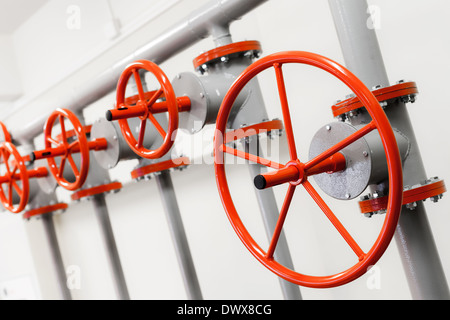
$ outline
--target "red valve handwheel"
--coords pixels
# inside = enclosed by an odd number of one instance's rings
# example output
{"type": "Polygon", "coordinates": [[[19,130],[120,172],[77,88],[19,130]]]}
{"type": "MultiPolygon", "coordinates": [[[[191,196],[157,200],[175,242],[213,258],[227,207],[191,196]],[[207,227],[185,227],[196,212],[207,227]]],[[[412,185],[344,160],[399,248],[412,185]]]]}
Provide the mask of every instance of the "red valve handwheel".
{"type": "Polygon", "coordinates": [[[89,146],[84,128],[79,120],[74,113],[66,109],[62,109],[58,108],[50,115],[45,124],[44,129],[45,149],[42,155],[37,156],[37,152],[35,152],[35,157],[40,158],[41,156],[47,158],[50,171],[58,182],[58,184],[68,190],[74,191],[82,187],[87,177],[89,166],[89,146]],[[75,177],[75,181],[68,181],[63,175],[66,164],[68,162],[72,170],[75,177]],[[64,119],[68,119],[72,125],[76,136],[70,138],[74,140],[69,142],[64,119]],[[52,136],[52,130],[57,120],[59,120],[59,124],[61,128],[61,134],[52,136]],[[80,152],[80,167],[78,168],[72,156],[76,152],[80,152]],[[54,158],[58,156],[62,157],[59,166],[54,158]]]}
{"type": "Polygon", "coordinates": [[[0,130],[1,130],[0,134],[2,134],[3,141],[0,141],[1,142],[5,141],[10,142],[12,142],[12,140],[9,132],[6,127],[4,123],[0,122],[0,130]]]}
{"type": "Polygon", "coordinates": [[[312,53],[296,51],[290,51],[270,55],[254,63],[243,72],[233,84],[224,99],[217,118],[214,148],[216,180],[223,205],[234,229],[243,243],[256,259],[277,275],[296,284],[309,287],[324,288],[339,286],[354,280],[365,273],[369,267],[377,262],[388,246],[394,234],[399,217],[402,201],[402,170],[399,152],[393,132],[388,120],[375,97],[356,76],[340,65],[329,59],[312,53]],[[370,250],[365,253],[342,224],[308,180],[308,173],[318,167],[344,148],[375,129],[379,131],[386,155],[389,172],[389,195],[387,211],[383,225],[379,234],[370,250]],[[282,66],[290,63],[306,64],[322,69],[336,77],[349,87],[363,103],[372,118],[371,122],[326,151],[309,161],[303,163],[298,159],[284,81],[282,66]],[[273,255],[296,187],[302,185],[324,213],[351,248],[356,255],[356,263],[345,271],[332,275],[323,276],[307,275],[299,273],[286,267],[275,260],[273,255]],[[226,127],[231,108],[237,96],[247,83],[258,74],[269,68],[273,68],[276,75],[285,129],[289,148],[290,160],[287,164],[283,165],[229,147],[223,144],[223,138],[226,132],[226,127]],[[289,183],[288,190],[281,209],[275,230],[267,250],[260,247],[252,237],[241,220],[232,199],[227,181],[224,164],[224,152],[279,170],[273,176],[279,180],[278,184],[289,183]]]}
{"type": "MultiPolygon", "coordinates": [[[[144,158],[153,159],[160,158],[168,152],[174,143],[173,133],[178,129],[178,102],[171,84],[164,72],[154,63],[146,60],[138,60],[127,67],[121,75],[117,86],[116,107],[115,114],[124,114],[123,118],[119,115],[118,121],[123,135],[127,143],[136,154],[144,158]],[[153,124],[158,132],[164,139],[162,145],[156,149],[148,149],[143,146],[147,119],[153,124]],[[139,72],[142,69],[153,74],[159,83],[161,87],[150,95],[144,91],[139,72]],[[167,132],[158,122],[153,114],[162,110],[151,110],[157,105],[156,101],[161,98],[165,98],[165,101],[163,110],[168,112],[168,125],[167,132]],[[125,96],[127,84],[131,76],[134,76],[138,92],[138,99],[135,105],[129,105],[125,96]],[[138,116],[141,120],[137,141],[128,124],[127,118],[138,116]]],[[[109,116],[110,120],[115,118],[113,114],[109,111],[109,116]]]]}
{"type": "Polygon", "coordinates": [[[1,162],[5,168],[5,174],[1,174],[0,179],[0,199],[6,209],[13,213],[19,213],[24,209],[28,201],[29,195],[29,178],[24,159],[21,156],[13,144],[9,142],[4,142],[0,144],[0,154],[1,162]],[[19,204],[15,205],[13,203],[13,190],[17,193],[20,199],[19,204]],[[6,191],[3,184],[7,184],[7,189],[6,191]],[[21,186],[16,182],[21,181],[21,186]],[[10,159],[11,155],[13,159],[10,159]]]}

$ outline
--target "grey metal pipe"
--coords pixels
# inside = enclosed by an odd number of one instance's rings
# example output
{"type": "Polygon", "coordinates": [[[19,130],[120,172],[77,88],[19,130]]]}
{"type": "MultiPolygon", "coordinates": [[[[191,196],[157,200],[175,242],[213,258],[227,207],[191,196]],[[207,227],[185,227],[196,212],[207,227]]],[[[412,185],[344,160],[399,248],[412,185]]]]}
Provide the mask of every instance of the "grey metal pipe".
{"type": "Polygon", "coordinates": [[[199,300],[203,299],[198,279],[188,243],[182,220],[177,201],[173,185],[169,171],[165,170],[156,175],[156,179],[162,202],[165,212],[170,232],[175,249],[177,258],[180,268],[187,296],[191,300],[199,300]]]}
{"type": "Polygon", "coordinates": [[[58,283],[58,286],[62,299],[67,300],[72,300],[71,292],[67,286],[67,280],[66,273],[63,262],[61,252],[59,246],[54,224],[53,219],[53,213],[48,213],[41,216],[50,250],[53,263],[55,270],[58,283]]]}
{"type": "MultiPolygon", "coordinates": [[[[52,263],[56,276],[59,292],[63,300],[72,300],[71,292],[67,285],[67,280],[66,273],[58,240],[53,219],[53,212],[49,212],[41,215],[42,221],[44,228],[48,246],[50,252],[52,263]]],[[[35,208],[38,207],[42,207],[50,203],[58,201],[55,193],[47,193],[37,186],[37,179],[30,179],[30,193],[28,205],[35,208]]],[[[28,154],[35,149],[34,141],[29,141],[21,146],[23,154],[28,154]]],[[[32,167],[39,167],[36,163],[32,167]]]]}
{"type": "MultiPolygon", "coordinates": [[[[146,59],[157,63],[161,63],[202,39],[212,35],[217,45],[229,39],[228,25],[267,0],[213,0],[199,9],[194,11],[184,19],[177,23],[150,42],[116,63],[111,67],[90,81],[84,82],[81,86],[73,88],[71,94],[60,95],[61,99],[55,103],[55,107],[63,107],[75,111],[80,110],[115,90],[119,76],[127,65],[138,59],[146,59]]],[[[48,115],[44,113],[42,117],[27,122],[26,126],[14,128],[11,133],[17,141],[24,142],[40,134],[48,115]]]]}
{"type": "Polygon", "coordinates": [[[368,5],[366,1],[348,1],[350,2],[329,0],[329,4],[344,58],[346,67],[351,71],[357,72],[360,79],[370,88],[375,85],[389,86],[388,76],[385,68],[377,37],[374,29],[370,29],[366,26],[371,16],[367,13],[368,5]],[[358,72],[360,70],[364,70],[364,72],[358,72]]]}
{"type": "MultiPolygon", "coordinates": [[[[180,269],[188,299],[193,300],[202,300],[202,295],[186,235],[176,197],[170,173],[168,170],[156,173],[156,179],[167,221],[175,250],[175,252],[180,269]]],[[[161,126],[166,130],[168,126],[168,118],[163,114],[156,114],[155,117],[161,126]]],[[[163,137],[155,132],[154,137],[151,143],[152,147],[159,146],[163,143],[163,137]]],[[[154,160],[139,158],[139,166],[145,166],[154,163],[154,160]]],[[[144,91],[149,91],[143,71],[141,74],[141,81],[144,91]]],[[[171,160],[170,152],[157,160],[159,161],[171,160]]],[[[133,78],[130,83],[137,95],[137,91],[133,78]]]]}
{"type": "MultiPolygon", "coordinates": [[[[272,239],[278,219],[277,213],[279,213],[279,211],[273,191],[270,187],[269,189],[259,190],[255,190],[262,217],[264,220],[264,225],[266,230],[266,234],[269,240],[272,239]]],[[[279,238],[274,256],[276,261],[289,268],[294,269],[292,260],[288,246],[287,240],[283,230],[279,238]]],[[[287,300],[301,300],[302,296],[298,285],[292,283],[279,277],[278,277],[283,296],[287,300]]],[[[250,164],[248,166],[251,179],[267,171],[265,167],[258,164],[250,164]]]]}
{"type": "MultiPolygon", "coordinates": [[[[448,284],[443,270],[423,203],[419,203],[415,210],[411,211],[403,206],[395,237],[413,299],[450,299],[448,284]]],[[[329,0],[329,4],[347,66],[350,70],[364,82],[367,87],[371,88],[377,85],[389,86],[389,82],[385,68],[381,52],[376,36],[375,29],[367,27],[367,22],[370,18],[367,1],[355,0],[329,0]]],[[[410,153],[403,166],[404,180],[404,185],[414,185],[427,178],[412,125],[405,104],[400,101],[394,105],[385,110],[392,126],[399,130],[409,138],[411,145],[410,153]]]]}
{"type": "Polygon", "coordinates": [[[94,195],[92,200],[96,215],[101,229],[105,247],[110,261],[110,265],[112,269],[112,274],[114,278],[116,287],[116,292],[120,300],[128,300],[130,299],[123,270],[122,268],[118,251],[114,238],[114,236],[109,216],[104,193],[100,194],[94,195]]]}

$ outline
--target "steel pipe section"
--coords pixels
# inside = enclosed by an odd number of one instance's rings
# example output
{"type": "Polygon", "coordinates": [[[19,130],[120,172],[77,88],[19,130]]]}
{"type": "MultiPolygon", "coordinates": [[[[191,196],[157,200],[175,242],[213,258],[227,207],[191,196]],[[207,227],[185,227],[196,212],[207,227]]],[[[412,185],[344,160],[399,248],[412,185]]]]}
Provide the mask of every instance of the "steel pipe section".
{"type": "MultiPolygon", "coordinates": [[[[427,217],[424,205],[421,201],[413,212],[403,206],[395,238],[413,299],[450,299],[450,293],[448,285],[427,217]]],[[[363,81],[367,87],[372,88],[379,85],[383,87],[389,86],[389,82],[375,30],[367,26],[367,22],[370,18],[367,1],[355,0],[328,0],[347,68],[363,81]]],[[[404,185],[413,185],[428,178],[427,177],[409,115],[404,102],[399,101],[394,105],[384,109],[392,126],[403,133],[408,138],[410,145],[410,152],[403,165],[404,185]]],[[[365,115],[361,114],[352,121],[352,125],[365,121],[365,115]]]]}
{"type": "MultiPolygon", "coordinates": [[[[72,95],[64,95],[54,104],[76,112],[115,90],[118,78],[127,65],[138,59],[150,60],[159,64],[206,37],[211,36],[217,46],[228,43],[230,38],[228,25],[268,0],[213,0],[204,6],[193,12],[184,19],[177,23],[150,42],[116,63],[110,68],[106,70],[91,81],[86,81],[81,87],[72,88],[72,95]]],[[[20,142],[28,141],[42,132],[42,128],[48,116],[44,116],[28,122],[26,126],[14,128],[11,133],[20,142]]]]}

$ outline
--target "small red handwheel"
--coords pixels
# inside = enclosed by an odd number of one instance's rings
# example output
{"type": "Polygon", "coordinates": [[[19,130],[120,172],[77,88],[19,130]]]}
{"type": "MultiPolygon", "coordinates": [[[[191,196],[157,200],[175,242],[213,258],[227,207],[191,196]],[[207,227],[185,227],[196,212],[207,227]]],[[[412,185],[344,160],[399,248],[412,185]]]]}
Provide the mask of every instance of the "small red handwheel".
{"type": "Polygon", "coordinates": [[[7,129],[4,123],[2,122],[0,122],[0,142],[6,141],[8,142],[12,142],[12,140],[10,134],[7,129]]]}
{"type": "Polygon", "coordinates": [[[118,120],[123,135],[127,143],[136,154],[144,158],[155,159],[160,158],[168,152],[174,143],[174,134],[178,127],[178,102],[171,84],[164,72],[154,63],[146,60],[139,60],[126,67],[120,77],[117,85],[116,100],[116,109],[108,111],[106,116],[108,120],[118,120]],[[149,149],[144,146],[144,139],[147,122],[148,119],[151,122],[158,132],[164,139],[163,143],[157,149],[149,149]],[[153,74],[161,87],[149,93],[144,90],[141,79],[139,70],[144,70],[153,74]],[[131,76],[134,76],[138,92],[138,98],[134,105],[130,105],[125,96],[127,84],[131,76]],[[127,119],[131,117],[138,117],[141,121],[137,140],[134,136],[129,126],[127,119]],[[167,130],[161,126],[153,114],[167,112],[168,114],[168,126],[167,130]],[[160,99],[164,99],[164,103],[156,103],[160,99]]]}
{"type": "Polygon", "coordinates": [[[79,120],[74,113],[66,109],[58,108],[50,115],[45,124],[44,128],[45,150],[40,152],[34,151],[34,159],[47,158],[50,171],[57,181],[59,185],[68,190],[73,191],[81,188],[85,181],[89,170],[89,146],[84,128],[79,120]],[[75,177],[75,181],[70,181],[64,177],[64,171],[67,161],[75,177]],[[65,120],[67,119],[73,127],[75,135],[69,137],[66,128],[65,120]],[[80,163],[78,167],[72,156],[73,153],[80,153],[80,163]],[[56,134],[52,131],[58,120],[61,131],[56,134]],[[56,156],[61,158],[59,164],[55,161],[56,156]]]}
{"type": "Polygon", "coordinates": [[[6,209],[13,213],[19,213],[24,209],[28,201],[29,195],[29,179],[27,169],[24,160],[12,143],[8,142],[4,142],[0,144],[0,161],[5,170],[0,176],[0,199],[6,209]],[[13,202],[14,194],[18,196],[19,200],[18,204],[14,206],[13,202]]]}
{"type": "Polygon", "coordinates": [[[289,51],[270,55],[254,63],[245,70],[233,84],[224,99],[217,118],[214,147],[216,180],[222,202],[233,228],[247,249],[267,268],[282,278],[299,285],[317,288],[327,288],[342,285],[354,280],[365,273],[370,265],[374,265],[386,250],[395,232],[401,208],[403,183],[402,176],[402,169],[399,152],[393,131],[387,118],[375,97],[358,78],[345,68],[328,58],[312,53],[297,51],[289,51]],[[381,231],[369,251],[365,253],[308,180],[308,176],[322,172],[345,170],[345,164],[339,151],[375,129],[379,132],[386,155],[389,173],[389,195],[387,211],[381,231]],[[337,78],[349,87],[363,103],[373,120],[334,146],[305,163],[300,162],[297,154],[283,73],[283,65],[293,63],[310,65],[324,70],[337,78]],[[290,269],[275,261],[274,254],[296,187],[302,185],[341,235],[356,255],[355,264],[346,270],[333,275],[320,276],[303,274],[290,269]],[[275,72],[286,134],[289,148],[290,161],[283,165],[230,147],[223,143],[231,108],[237,96],[247,83],[261,72],[272,67],[275,72]],[[281,208],[276,227],[267,251],[260,247],[247,230],[240,217],[233,202],[228,185],[224,164],[225,152],[265,166],[271,167],[277,170],[255,177],[255,186],[260,189],[286,183],[288,184],[288,190],[281,208]]]}

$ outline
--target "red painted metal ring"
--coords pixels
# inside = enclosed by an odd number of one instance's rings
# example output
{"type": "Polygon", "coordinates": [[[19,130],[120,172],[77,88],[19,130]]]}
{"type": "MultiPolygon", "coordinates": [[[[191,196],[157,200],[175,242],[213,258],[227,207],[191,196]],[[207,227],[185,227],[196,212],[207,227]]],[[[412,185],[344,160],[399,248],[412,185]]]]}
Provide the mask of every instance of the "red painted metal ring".
{"type": "Polygon", "coordinates": [[[89,168],[89,147],[88,142],[84,128],[79,120],[73,112],[67,109],[58,108],[50,115],[45,124],[44,128],[45,150],[50,150],[58,148],[64,148],[65,152],[61,157],[61,164],[58,166],[53,155],[47,158],[49,168],[59,185],[71,191],[81,188],[85,181],[86,180],[89,168]],[[67,137],[67,132],[65,129],[64,119],[68,119],[73,127],[77,140],[69,144],[67,140],[63,141],[64,139],[57,140],[52,137],[53,126],[59,118],[59,120],[62,132],[60,137],[65,136],[67,137]],[[64,178],[63,171],[66,161],[69,163],[75,176],[75,181],[69,181],[64,178]],[[78,147],[80,154],[81,163],[78,169],[71,156],[73,151],[70,145],[78,147]]]}
{"type": "MultiPolygon", "coordinates": [[[[364,274],[369,266],[375,264],[387,248],[395,232],[400,213],[403,184],[401,161],[398,148],[393,131],[385,114],[371,91],[354,75],[344,67],[325,57],[312,53],[297,51],[290,51],[277,53],[258,60],[245,70],[233,84],[224,99],[218,114],[214,139],[214,161],[217,185],[221,199],[229,220],[240,239],[253,256],[267,268],[284,279],[299,285],[318,288],[327,288],[342,285],[354,280],[364,274]],[[267,252],[254,240],[242,221],[234,205],[227,181],[224,163],[224,153],[230,153],[261,164],[265,161],[259,157],[227,148],[222,141],[225,133],[230,112],[236,98],[247,83],[261,72],[269,68],[275,68],[283,114],[286,135],[288,139],[291,161],[298,160],[293,137],[292,126],[289,114],[284,82],[281,66],[291,63],[307,64],[321,69],[331,74],[340,80],[352,90],[364,104],[373,121],[321,155],[305,163],[305,169],[312,167],[373,130],[378,130],[386,153],[389,175],[389,189],[388,208],[383,225],[375,242],[367,252],[363,251],[340,225],[338,230],[357,255],[358,262],[348,269],[337,274],[326,276],[314,276],[299,273],[284,266],[273,258],[273,248],[272,243],[277,241],[274,234],[267,252]]],[[[301,183],[335,226],[340,223],[310,183],[305,179],[301,183]]],[[[281,230],[278,225],[283,225],[287,210],[285,204],[289,205],[293,195],[295,186],[289,184],[282,210],[277,224],[277,230],[281,230]]],[[[278,164],[268,163],[272,168],[279,169],[278,164]]]]}
{"type": "Polygon", "coordinates": [[[168,160],[152,164],[146,166],[140,167],[136,169],[131,172],[131,176],[133,179],[137,179],[144,176],[152,173],[159,172],[173,168],[176,168],[189,165],[191,163],[190,162],[189,158],[185,157],[180,157],[180,158],[168,160]]]}
{"type": "Polygon", "coordinates": [[[0,122],[0,130],[2,131],[3,135],[4,141],[1,141],[0,142],[4,142],[5,141],[8,142],[12,142],[12,140],[10,134],[5,125],[3,122],[0,122]]]}
{"type": "Polygon", "coordinates": [[[145,60],[138,60],[127,66],[121,75],[117,84],[116,97],[116,111],[125,110],[137,110],[136,114],[129,117],[134,117],[138,114],[141,122],[137,139],[135,138],[127,120],[128,116],[120,119],[118,121],[122,134],[130,148],[141,157],[149,159],[158,159],[165,155],[173,145],[179,120],[178,114],[179,110],[178,106],[178,102],[171,84],[164,72],[155,63],[145,60]],[[164,140],[160,147],[154,149],[147,149],[143,144],[147,119],[152,123],[164,140]],[[152,92],[150,101],[147,101],[148,95],[145,94],[144,89],[139,76],[139,70],[144,70],[154,75],[161,88],[152,92]],[[168,124],[167,129],[163,128],[154,117],[150,107],[161,97],[165,98],[165,109],[167,110],[168,124]],[[131,76],[135,77],[139,94],[138,102],[134,96],[128,101],[137,103],[136,107],[126,105],[127,98],[125,96],[128,82],[131,76]]]}
{"type": "Polygon", "coordinates": [[[7,210],[13,213],[18,213],[23,210],[28,202],[29,196],[29,177],[25,162],[13,144],[9,142],[4,142],[0,144],[0,163],[2,163],[6,170],[5,175],[1,177],[4,182],[0,183],[0,200],[7,210]],[[19,203],[16,205],[13,204],[13,195],[12,190],[15,190],[19,197],[19,203]],[[21,180],[21,185],[17,184],[16,180],[21,180]],[[7,184],[7,190],[4,189],[4,184],[7,184]]]}
{"type": "MultiPolygon", "coordinates": [[[[398,98],[404,96],[414,95],[419,93],[417,86],[415,82],[406,82],[383,88],[377,89],[372,92],[379,102],[386,101],[391,99],[398,98]]],[[[333,116],[336,117],[343,114],[356,109],[363,107],[363,105],[358,97],[354,97],[345,100],[334,105],[332,107],[333,116]]]]}
{"type": "Polygon", "coordinates": [[[68,208],[68,204],[64,203],[59,203],[57,204],[51,205],[38,208],[27,211],[23,214],[23,218],[25,219],[29,219],[32,217],[54,212],[60,210],[65,210],[68,208]]]}
{"type": "Polygon", "coordinates": [[[273,130],[283,130],[283,124],[281,120],[276,119],[269,121],[263,122],[226,132],[225,139],[224,143],[226,143],[237,140],[257,134],[269,132],[273,130]]]}
{"type": "Polygon", "coordinates": [[[244,52],[252,51],[257,52],[261,52],[261,44],[257,41],[244,41],[240,42],[233,43],[216,48],[203,53],[194,59],[193,62],[194,68],[197,69],[203,65],[213,61],[222,57],[237,53],[244,52]]]}
{"type": "MultiPolygon", "coordinates": [[[[403,199],[402,204],[404,205],[418,201],[420,201],[443,194],[447,191],[443,179],[435,182],[425,185],[410,189],[403,192],[403,199]]],[[[370,199],[359,202],[360,209],[363,214],[384,210],[387,208],[387,203],[388,197],[384,196],[378,198],[370,199]]]]}
{"type": "Polygon", "coordinates": [[[108,184],[97,186],[91,188],[79,190],[80,191],[75,192],[71,195],[71,199],[74,200],[80,200],[81,198],[88,197],[103,193],[121,189],[122,187],[122,183],[118,182],[113,182],[108,184]]]}

